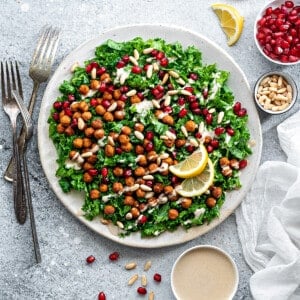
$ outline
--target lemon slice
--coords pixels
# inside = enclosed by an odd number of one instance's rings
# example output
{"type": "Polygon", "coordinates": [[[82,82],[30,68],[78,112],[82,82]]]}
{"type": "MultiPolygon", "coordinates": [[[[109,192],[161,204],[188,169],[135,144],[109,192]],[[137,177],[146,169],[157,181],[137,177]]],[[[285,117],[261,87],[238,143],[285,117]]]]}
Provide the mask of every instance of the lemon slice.
{"type": "Polygon", "coordinates": [[[214,179],[214,167],[210,159],[208,159],[206,167],[200,175],[190,178],[185,179],[182,183],[175,188],[178,194],[179,194],[184,197],[190,197],[199,196],[207,191],[212,184],[214,179]]]}
{"type": "Polygon", "coordinates": [[[242,32],[244,23],[244,19],[240,14],[236,8],[230,5],[226,4],[224,4],[216,3],[211,5],[212,8],[215,13],[219,19],[222,29],[226,35],[227,37],[227,43],[230,47],[231,46],[237,42],[242,32]]]}
{"type": "Polygon", "coordinates": [[[207,164],[208,156],[207,150],[203,144],[201,144],[198,150],[197,150],[189,156],[183,161],[175,165],[170,166],[169,169],[172,173],[178,177],[183,178],[190,178],[200,174],[203,171],[207,164]]]}

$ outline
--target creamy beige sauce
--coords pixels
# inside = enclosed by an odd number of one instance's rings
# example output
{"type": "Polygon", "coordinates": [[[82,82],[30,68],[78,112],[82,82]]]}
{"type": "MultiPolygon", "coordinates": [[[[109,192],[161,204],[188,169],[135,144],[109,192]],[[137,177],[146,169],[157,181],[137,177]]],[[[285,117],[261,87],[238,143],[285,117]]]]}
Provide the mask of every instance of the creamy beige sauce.
{"type": "Polygon", "coordinates": [[[173,288],[178,300],[207,300],[211,299],[216,300],[227,300],[232,298],[236,289],[237,275],[236,271],[230,260],[221,252],[216,249],[202,247],[204,248],[195,248],[183,255],[174,268],[173,273],[173,288]]]}

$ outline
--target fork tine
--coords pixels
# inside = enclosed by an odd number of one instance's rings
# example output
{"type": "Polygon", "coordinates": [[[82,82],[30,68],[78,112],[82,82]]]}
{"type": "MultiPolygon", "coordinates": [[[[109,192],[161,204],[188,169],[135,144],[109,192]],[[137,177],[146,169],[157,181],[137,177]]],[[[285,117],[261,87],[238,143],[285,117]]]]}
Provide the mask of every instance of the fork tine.
{"type": "Polygon", "coordinates": [[[47,35],[45,37],[44,42],[41,49],[38,58],[37,56],[36,64],[41,64],[43,61],[44,57],[47,52],[49,41],[51,41],[52,28],[47,32],[47,35]]]}
{"type": "Polygon", "coordinates": [[[9,65],[7,61],[6,62],[6,72],[7,78],[6,76],[7,84],[7,95],[10,100],[12,98],[11,89],[11,83],[10,74],[9,65]]]}
{"type": "Polygon", "coordinates": [[[2,102],[4,102],[6,98],[6,88],[4,76],[4,66],[2,60],[1,62],[1,86],[2,98],[2,102]]]}
{"type": "Polygon", "coordinates": [[[51,66],[55,57],[56,52],[57,50],[59,38],[59,30],[57,29],[55,29],[51,38],[50,37],[50,42],[47,53],[46,54],[47,65],[45,66],[47,67],[51,66]]]}
{"type": "Polygon", "coordinates": [[[19,71],[18,66],[18,62],[16,61],[15,60],[13,65],[13,61],[10,61],[11,72],[12,88],[12,89],[17,91],[19,95],[23,98],[22,87],[19,71]]]}
{"type": "Polygon", "coordinates": [[[16,72],[18,87],[18,92],[23,100],[23,92],[21,79],[19,69],[18,61],[15,62],[16,66],[15,64],[16,68],[16,72]]]}
{"type": "Polygon", "coordinates": [[[41,53],[41,49],[45,42],[46,38],[47,37],[49,32],[51,29],[51,27],[44,27],[43,30],[42,34],[41,34],[39,39],[37,43],[37,46],[33,55],[32,62],[31,60],[31,65],[33,65],[37,63],[37,58],[41,56],[40,51],[41,53]]]}

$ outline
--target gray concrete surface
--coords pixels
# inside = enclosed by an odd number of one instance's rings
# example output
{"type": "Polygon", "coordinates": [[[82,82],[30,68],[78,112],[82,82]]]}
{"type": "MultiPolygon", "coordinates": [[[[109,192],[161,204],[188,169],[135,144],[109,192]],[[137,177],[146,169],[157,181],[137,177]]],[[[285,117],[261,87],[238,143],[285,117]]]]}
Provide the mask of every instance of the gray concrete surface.
{"type": "MultiPolygon", "coordinates": [[[[22,226],[17,224],[13,213],[12,186],[3,179],[2,175],[12,151],[10,130],[8,119],[0,108],[0,188],[0,299],[97,299],[98,292],[104,290],[108,299],[143,299],[136,292],[136,287],[127,287],[127,281],[131,274],[124,270],[123,265],[130,260],[135,260],[138,264],[137,272],[142,274],[142,266],[146,260],[151,260],[153,264],[150,274],[157,272],[161,273],[163,278],[161,284],[155,284],[150,280],[148,289],[155,291],[155,299],[162,300],[174,299],[171,289],[170,276],[172,265],[179,254],[189,247],[200,244],[211,244],[221,247],[232,255],[239,269],[240,281],[235,299],[251,299],[249,288],[249,279],[252,273],[244,260],[237,232],[234,214],[220,226],[203,236],[182,245],[158,249],[147,250],[131,248],[119,245],[96,234],[77,221],[61,204],[50,189],[40,164],[37,146],[36,131],[28,149],[28,161],[36,221],[42,256],[42,264],[35,265],[29,222],[22,226]],[[108,254],[114,251],[119,251],[121,256],[118,262],[112,263],[108,261],[108,254]],[[84,259],[92,254],[96,257],[96,263],[87,266],[84,259]]],[[[81,0],[65,1],[1,0],[0,5],[0,59],[14,57],[20,61],[25,98],[28,102],[32,87],[32,83],[28,75],[28,68],[40,28],[47,23],[61,27],[61,40],[55,62],[54,69],[67,54],[81,43],[93,37],[104,30],[120,25],[140,23],[161,23],[181,26],[203,34],[214,41],[232,55],[246,74],[252,88],[259,75],[265,71],[282,69],[291,74],[299,84],[299,67],[278,67],[266,61],[258,52],[253,41],[253,23],[263,1],[245,0],[231,0],[225,1],[237,7],[245,18],[245,27],[240,40],[236,45],[230,48],[226,45],[226,40],[210,7],[214,0],[203,1],[195,0],[171,0],[161,1],[155,0],[125,1],[115,0],[91,1],[81,0]]],[[[280,116],[268,117],[261,115],[264,142],[262,162],[270,159],[285,160],[284,156],[280,149],[276,133],[276,125],[300,108],[298,102],[289,113],[280,116]]],[[[37,104],[34,114],[34,120],[36,125],[39,109],[37,104]]],[[[46,85],[42,85],[38,96],[40,101],[46,85]]]]}

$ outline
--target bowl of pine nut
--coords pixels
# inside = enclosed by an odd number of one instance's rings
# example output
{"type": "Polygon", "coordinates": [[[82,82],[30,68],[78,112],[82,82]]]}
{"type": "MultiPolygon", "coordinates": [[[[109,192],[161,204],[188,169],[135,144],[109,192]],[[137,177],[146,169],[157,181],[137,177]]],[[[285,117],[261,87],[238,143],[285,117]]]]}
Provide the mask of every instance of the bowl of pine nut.
{"type": "Polygon", "coordinates": [[[255,85],[254,92],[254,96],[257,106],[263,111],[270,114],[280,114],[286,112],[291,109],[295,102],[296,101],[298,92],[296,83],[293,79],[289,74],[277,71],[271,71],[273,72],[268,72],[260,76],[255,85]]]}

